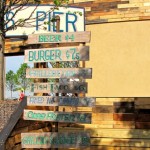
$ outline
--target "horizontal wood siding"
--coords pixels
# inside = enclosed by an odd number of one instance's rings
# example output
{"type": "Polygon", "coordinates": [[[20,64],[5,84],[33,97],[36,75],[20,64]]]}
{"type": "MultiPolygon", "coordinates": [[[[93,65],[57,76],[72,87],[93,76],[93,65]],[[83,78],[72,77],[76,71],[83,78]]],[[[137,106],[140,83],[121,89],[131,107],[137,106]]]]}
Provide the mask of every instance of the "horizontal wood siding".
{"type": "MultiPolygon", "coordinates": [[[[63,112],[84,113],[92,113],[91,124],[77,123],[59,123],[59,132],[86,132],[90,133],[91,143],[90,147],[85,148],[85,150],[143,150],[149,150],[150,148],[150,108],[140,109],[136,107],[137,103],[142,102],[141,98],[105,98],[96,98],[96,107],[81,107],[59,106],[59,111],[65,113],[63,112]],[[117,109],[126,110],[120,113],[116,111],[117,109]]],[[[7,140],[6,145],[6,150],[17,149],[21,149],[21,138],[20,133],[29,133],[50,132],[54,131],[53,123],[41,121],[41,122],[24,120],[20,119],[20,120],[16,125],[13,131],[7,140]]],[[[28,106],[27,109],[40,110],[52,110],[53,107],[33,106],[28,106]]],[[[144,99],[143,103],[149,101],[144,99]]],[[[76,148],[78,150],[82,148],[76,148]]]]}

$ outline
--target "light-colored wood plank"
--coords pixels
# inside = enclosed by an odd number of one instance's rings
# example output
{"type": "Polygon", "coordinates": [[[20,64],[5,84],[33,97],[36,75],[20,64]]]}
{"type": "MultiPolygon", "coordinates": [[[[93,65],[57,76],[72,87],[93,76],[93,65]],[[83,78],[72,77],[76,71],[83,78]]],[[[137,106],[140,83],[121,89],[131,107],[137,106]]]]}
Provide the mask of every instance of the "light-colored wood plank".
{"type": "Polygon", "coordinates": [[[43,121],[60,122],[77,123],[91,123],[91,113],[76,113],[60,112],[47,111],[35,110],[26,110],[25,108],[24,112],[24,116],[23,116],[25,120],[34,120],[43,121]]]}
{"type": "Polygon", "coordinates": [[[138,139],[121,139],[105,138],[92,138],[91,141],[91,145],[101,145],[105,146],[103,145],[110,146],[117,146],[126,147],[126,150],[130,149],[130,147],[134,147],[134,148],[138,147],[140,148],[144,147],[145,148],[149,148],[150,146],[150,140],[138,139]]]}
{"type": "Polygon", "coordinates": [[[35,83],[31,84],[30,88],[31,92],[40,93],[86,93],[87,91],[87,83],[83,82],[71,82],[59,83],[52,82],[48,83],[35,83]]]}
{"type": "Polygon", "coordinates": [[[68,43],[72,42],[70,43],[77,42],[90,42],[90,32],[88,31],[84,31],[86,32],[69,32],[53,33],[55,32],[44,34],[33,34],[28,36],[27,44],[32,44],[47,43],[66,43],[70,42],[68,43]]]}
{"type": "Polygon", "coordinates": [[[34,106],[69,106],[84,107],[93,107],[95,104],[95,98],[89,97],[80,98],[78,97],[61,97],[45,96],[28,96],[27,99],[27,105],[34,106]]]}
{"type": "Polygon", "coordinates": [[[95,137],[99,138],[97,137],[106,138],[112,138],[117,139],[115,138],[121,139],[126,138],[132,140],[132,139],[136,139],[140,140],[142,139],[149,140],[150,138],[150,130],[146,129],[145,130],[135,129],[109,129],[93,128],[94,129],[90,128],[86,129],[87,128],[83,128],[67,127],[62,127],[64,128],[59,128],[59,132],[63,132],[68,131],[70,132],[75,131],[85,131],[89,132],[91,137],[95,137]]]}
{"type": "Polygon", "coordinates": [[[113,114],[111,113],[92,113],[92,123],[94,124],[95,123],[99,123],[101,121],[113,121],[113,114]]]}
{"type": "Polygon", "coordinates": [[[89,46],[81,46],[77,47],[67,47],[51,48],[34,49],[31,49],[25,50],[25,63],[29,63],[42,62],[46,62],[63,61],[85,61],[89,60],[89,46]]]}
{"type": "Polygon", "coordinates": [[[21,134],[22,148],[66,148],[77,147],[90,146],[90,137],[88,133],[84,132],[79,132],[67,133],[69,132],[61,133],[44,132],[42,133],[23,133],[21,134]]]}
{"type": "Polygon", "coordinates": [[[26,78],[76,78],[91,79],[92,77],[92,68],[42,68],[38,69],[27,69],[26,72],[26,78]]]}

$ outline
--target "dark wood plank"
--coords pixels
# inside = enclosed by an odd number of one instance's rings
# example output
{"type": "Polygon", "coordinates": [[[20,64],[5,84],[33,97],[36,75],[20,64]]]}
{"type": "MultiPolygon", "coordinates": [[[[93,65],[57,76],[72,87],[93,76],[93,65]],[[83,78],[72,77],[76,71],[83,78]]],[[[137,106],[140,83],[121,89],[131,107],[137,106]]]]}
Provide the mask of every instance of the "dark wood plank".
{"type": "Polygon", "coordinates": [[[118,107],[114,107],[114,113],[134,113],[135,111],[134,107],[130,107],[129,105],[129,107],[117,106],[118,107]]]}
{"type": "Polygon", "coordinates": [[[114,121],[134,121],[135,119],[135,114],[131,113],[132,114],[122,114],[124,113],[120,114],[114,113],[113,116],[114,121]]]}
{"type": "Polygon", "coordinates": [[[139,114],[150,114],[150,109],[136,109],[136,113],[139,114]]]}
{"type": "Polygon", "coordinates": [[[135,122],[135,128],[138,129],[150,129],[150,122],[135,122]]]}
{"type": "Polygon", "coordinates": [[[150,122],[150,114],[136,114],[136,122],[150,122]]]}

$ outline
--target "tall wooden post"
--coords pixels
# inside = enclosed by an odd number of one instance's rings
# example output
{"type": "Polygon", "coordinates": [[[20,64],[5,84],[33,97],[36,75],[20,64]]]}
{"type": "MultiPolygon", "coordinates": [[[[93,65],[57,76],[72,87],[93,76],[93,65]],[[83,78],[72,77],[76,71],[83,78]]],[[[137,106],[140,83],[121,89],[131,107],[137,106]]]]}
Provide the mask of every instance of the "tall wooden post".
{"type": "Polygon", "coordinates": [[[0,39],[0,100],[4,100],[4,90],[5,86],[4,85],[4,76],[5,72],[4,63],[4,52],[3,54],[4,48],[4,40],[1,34],[0,39]]]}
{"type": "MultiPolygon", "coordinates": [[[[60,30],[60,17],[58,16],[56,16],[56,32],[59,32],[60,30]]],[[[58,132],[58,122],[55,122],[55,132],[58,132]]],[[[55,109],[55,111],[59,111],[59,106],[56,106],[55,109]]],[[[56,62],[56,68],[59,68],[59,62],[56,62]]],[[[59,79],[56,79],[56,82],[59,82],[59,79]]],[[[56,96],[59,96],[59,93],[56,93],[56,96]]],[[[58,47],[59,46],[59,42],[56,46],[58,47]]],[[[58,150],[58,148],[55,148],[55,150],[58,150]]]]}

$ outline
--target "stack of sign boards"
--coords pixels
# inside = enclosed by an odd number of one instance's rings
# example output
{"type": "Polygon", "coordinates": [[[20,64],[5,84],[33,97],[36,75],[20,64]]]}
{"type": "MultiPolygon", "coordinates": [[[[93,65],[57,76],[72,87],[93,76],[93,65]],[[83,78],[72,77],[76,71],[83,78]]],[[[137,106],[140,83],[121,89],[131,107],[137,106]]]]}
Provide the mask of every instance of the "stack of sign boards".
{"type": "MultiPolygon", "coordinates": [[[[61,82],[55,83],[51,82],[35,83],[31,84],[31,91],[35,93],[87,93],[87,82],[73,82],[69,79],[88,79],[92,78],[92,68],[29,68],[26,72],[26,78],[33,78],[64,78],[68,79],[68,82],[62,83],[61,82]]],[[[22,148],[71,148],[75,148],[85,146],[90,146],[90,137],[89,133],[85,132],[69,132],[65,133],[53,132],[47,132],[43,133],[22,133],[21,136],[22,148]]],[[[85,61],[89,60],[89,46],[72,46],[70,47],[56,47],[52,48],[32,49],[25,50],[25,63],[50,62],[73,61],[85,61]]],[[[91,124],[91,113],[67,112],[52,111],[36,110],[30,110],[26,109],[28,110],[24,110],[24,119],[27,120],[49,121],[53,122],[78,123],[91,124]]],[[[93,107],[95,104],[95,98],[89,97],[50,96],[49,96],[31,96],[27,98],[27,105],[42,106],[62,106],[85,107],[93,107]]],[[[90,32],[67,32],[65,33],[56,33],[29,35],[28,40],[28,44],[53,43],[70,43],[77,42],[84,43],[90,41],[90,32]]]]}

